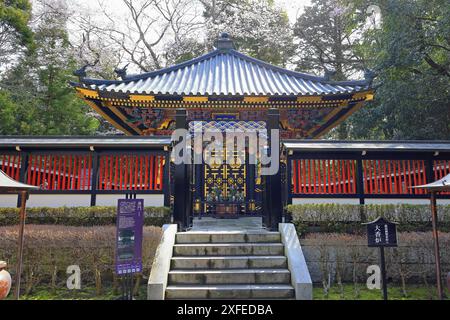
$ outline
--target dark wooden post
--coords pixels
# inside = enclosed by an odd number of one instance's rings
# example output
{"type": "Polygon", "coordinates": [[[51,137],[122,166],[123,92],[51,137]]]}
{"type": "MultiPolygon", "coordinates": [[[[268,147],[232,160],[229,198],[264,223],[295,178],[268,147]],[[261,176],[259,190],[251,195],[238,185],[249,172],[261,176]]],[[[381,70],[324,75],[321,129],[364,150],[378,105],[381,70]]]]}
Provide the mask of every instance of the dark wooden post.
{"type": "Polygon", "coordinates": [[[430,183],[434,181],[434,161],[433,159],[429,159],[424,161],[425,165],[426,177],[427,180],[426,183],[430,183]]]}
{"type": "Polygon", "coordinates": [[[286,187],[287,199],[286,203],[289,205],[293,204],[292,203],[293,194],[293,183],[292,185],[293,180],[292,173],[293,169],[292,168],[292,164],[293,160],[290,154],[292,150],[286,150],[287,167],[286,180],[286,187]]]}
{"type": "Polygon", "coordinates": [[[431,203],[432,223],[433,231],[434,249],[435,259],[436,275],[436,279],[438,295],[438,300],[442,300],[443,298],[442,279],[441,274],[441,265],[440,252],[438,232],[438,215],[437,210],[436,191],[430,191],[431,203]]]}
{"type": "Polygon", "coordinates": [[[360,157],[358,160],[357,158],[356,175],[357,183],[356,187],[358,196],[359,197],[360,211],[360,218],[363,223],[367,220],[364,208],[365,200],[364,179],[367,177],[364,177],[363,165],[363,161],[360,157]]]}
{"type": "Polygon", "coordinates": [[[166,207],[170,207],[170,198],[171,194],[170,185],[170,159],[171,161],[170,154],[170,150],[168,146],[164,147],[165,153],[166,151],[165,158],[165,163],[163,175],[163,181],[164,205],[166,207]]]}
{"type": "Polygon", "coordinates": [[[283,150],[284,154],[284,157],[286,162],[284,166],[284,179],[282,179],[283,197],[283,207],[284,223],[288,223],[292,222],[292,217],[288,213],[285,207],[291,204],[292,204],[292,190],[293,186],[292,181],[292,165],[291,160],[289,156],[289,150],[285,149],[287,150],[283,150]]]}
{"type": "MultiPolygon", "coordinates": [[[[183,230],[188,226],[189,212],[190,204],[188,203],[190,190],[190,185],[188,179],[188,166],[185,162],[181,164],[176,164],[174,172],[174,210],[173,214],[174,222],[183,230]]],[[[176,129],[188,129],[187,114],[186,110],[182,109],[176,111],[176,129]]],[[[177,141],[172,141],[175,143],[179,143],[187,138],[185,136],[177,141]]],[[[185,154],[186,150],[183,150],[183,155],[185,154]]]]}
{"type": "MultiPolygon", "coordinates": [[[[201,201],[203,197],[203,178],[202,180],[203,166],[200,164],[194,164],[193,166],[195,177],[194,175],[194,179],[195,185],[194,183],[195,195],[192,201],[201,201]]],[[[200,212],[195,212],[201,217],[204,207],[202,203],[200,206],[200,212]]]]}
{"type": "Polygon", "coordinates": [[[19,175],[19,181],[23,183],[26,183],[26,176],[28,168],[29,162],[29,153],[25,152],[22,152],[21,161],[21,167],[19,175]]]}
{"type": "Polygon", "coordinates": [[[251,207],[256,205],[254,204],[255,198],[256,176],[256,166],[255,164],[251,164],[250,161],[249,146],[246,146],[245,151],[245,163],[247,175],[246,182],[246,187],[247,193],[246,198],[246,208],[245,210],[251,212],[249,213],[254,214],[254,208],[251,207]]]}
{"type": "Polygon", "coordinates": [[[386,271],[385,254],[384,246],[380,246],[379,248],[380,262],[382,277],[382,283],[383,289],[382,287],[383,293],[383,298],[384,300],[388,300],[387,281],[386,271]]]}
{"type": "Polygon", "coordinates": [[[92,158],[91,156],[92,166],[91,186],[91,204],[90,202],[91,207],[96,205],[96,195],[98,179],[98,178],[99,156],[97,152],[94,152],[92,158]]]}
{"type": "MultiPolygon", "coordinates": [[[[28,167],[29,165],[29,153],[23,151],[21,159],[21,164],[19,176],[19,181],[23,183],[26,183],[28,167]]],[[[19,193],[18,197],[17,206],[19,208],[21,207],[22,201],[21,196],[22,198],[22,194],[19,193]]]]}
{"type": "MultiPolygon", "coordinates": [[[[272,175],[266,177],[267,184],[266,185],[267,190],[265,195],[267,203],[266,212],[268,224],[267,226],[272,230],[278,230],[278,224],[282,222],[282,211],[283,213],[281,190],[281,173],[279,169],[276,174],[272,175]]],[[[269,109],[268,112],[267,131],[268,129],[269,147],[270,155],[273,155],[276,151],[279,155],[280,149],[280,143],[279,141],[274,144],[273,145],[271,140],[272,134],[272,130],[279,130],[279,109],[269,109]]]]}
{"type": "Polygon", "coordinates": [[[22,271],[23,254],[24,234],[24,230],[26,215],[26,203],[28,195],[27,191],[21,191],[20,193],[21,203],[19,215],[19,236],[18,245],[17,262],[15,280],[15,293],[14,295],[16,300],[19,300],[20,294],[21,275],[22,271]]]}
{"type": "MultiPolygon", "coordinates": [[[[441,268],[440,253],[438,233],[438,220],[437,209],[436,192],[431,190],[430,195],[433,233],[434,247],[435,260],[436,274],[437,287],[438,295],[439,300],[442,300],[443,296],[442,284],[441,275],[441,268]]],[[[427,181],[428,184],[434,181],[434,160],[431,158],[425,161],[425,166],[427,181]]]]}

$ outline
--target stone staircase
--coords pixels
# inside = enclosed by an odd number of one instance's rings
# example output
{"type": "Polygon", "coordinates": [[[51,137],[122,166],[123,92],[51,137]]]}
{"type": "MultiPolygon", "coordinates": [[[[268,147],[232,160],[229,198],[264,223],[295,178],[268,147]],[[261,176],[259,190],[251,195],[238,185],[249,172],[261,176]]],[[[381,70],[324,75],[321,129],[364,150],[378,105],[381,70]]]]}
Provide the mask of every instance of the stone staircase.
{"type": "Polygon", "coordinates": [[[291,274],[289,270],[286,256],[279,232],[253,231],[233,231],[229,232],[221,231],[191,231],[176,234],[165,293],[165,299],[291,299],[295,297],[294,289],[291,283],[291,274]]]}

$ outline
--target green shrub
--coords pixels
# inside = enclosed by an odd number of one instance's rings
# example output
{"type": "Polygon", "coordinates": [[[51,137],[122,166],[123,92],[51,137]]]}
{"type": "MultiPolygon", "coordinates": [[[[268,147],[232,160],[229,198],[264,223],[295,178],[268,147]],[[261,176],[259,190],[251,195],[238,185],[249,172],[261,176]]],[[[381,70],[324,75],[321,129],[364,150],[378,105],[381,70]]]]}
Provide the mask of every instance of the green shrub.
{"type": "MultiPolygon", "coordinates": [[[[52,208],[42,207],[40,208],[28,208],[26,223],[29,224],[77,226],[98,226],[113,225],[116,223],[117,207],[68,207],[52,208]]],[[[144,207],[144,221],[145,225],[161,226],[166,223],[170,223],[170,209],[166,207],[144,207]]],[[[0,208],[0,226],[17,225],[19,217],[19,209],[15,208],[0,208]]]]}
{"type": "MultiPolygon", "coordinates": [[[[300,205],[289,205],[286,209],[296,227],[300,235],[309,232],[360,233],[365,231],[365,227],[362,224],[363,222],[372,221],[381,216],[385,217],[389,220],[400,223],[398,227],[399,231],[429,231],[431,228],[431,217],[430,206],[426,205],[411,205],[407,204],[389,205],[361,205],[339,204],[304,204],[300,205]]],[[[446,232],[450,231],[450,205],[439,205],[438,209],[439,227],[441,231],[446,232]]]]}

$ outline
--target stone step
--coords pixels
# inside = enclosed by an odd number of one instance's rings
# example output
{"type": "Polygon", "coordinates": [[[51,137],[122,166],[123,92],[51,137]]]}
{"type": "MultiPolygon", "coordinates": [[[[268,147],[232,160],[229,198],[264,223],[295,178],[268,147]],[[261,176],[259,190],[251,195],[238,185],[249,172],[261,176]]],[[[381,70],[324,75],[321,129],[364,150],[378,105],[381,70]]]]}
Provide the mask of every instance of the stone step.
{"type": "Polygon", "coordinates": [[[294,288],[290,285],[216,285],[212,286],[186,285],[171,285],[166,288],[166,299],[289,299],[295,297],[294,288]]]}
{"type": "Polygon", "coordinates": [[[180,244],[193,243],[262,243],[260,242],[269,243],[281,243],[281,236],[279,232],[194,232],[189,232],[177,233],[176,238],[176,243],[180,244]]]}
{"type": "Polygon", "coordinates": [[[251,269],[231,270],[176,270],[170,271],[168,280],[171,285],[199,284],[200,285],[233,284],[290,284],[290,272],[286,269],[251,269]]]}
{"type": "Polygon", "coordinates": [[[252,255],[257,256],[278,255],[284,255],[284,249],[283,244],[279,243],[242,243],[236,244],[230,243],[223,244],[198,243],[194,244],[175,244],[173,248],[173,256],[247,256],[252,255]]]}
{"type": "Polygon", "coordinates": [[[280,269],[287,268],[287,258],[283,256],[213,256],[202,256],[198,257],[172,257],[171,268],[172,270],[183,269],[243,269],[250,268],[261,269],[268,268],[275,269],[279,268],[280,269]]]}

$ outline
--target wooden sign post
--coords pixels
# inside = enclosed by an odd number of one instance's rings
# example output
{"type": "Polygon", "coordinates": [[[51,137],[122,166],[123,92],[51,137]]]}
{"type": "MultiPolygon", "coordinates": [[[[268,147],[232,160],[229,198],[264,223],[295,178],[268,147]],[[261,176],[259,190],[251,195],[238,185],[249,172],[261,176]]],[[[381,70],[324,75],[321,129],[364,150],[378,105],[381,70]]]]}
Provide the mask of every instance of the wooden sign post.
{"type": "Polygon", "coordinates": [[[385,260],[385,256],[384,247],[397,247],[398,245],[396,223],[390,222],[382,217],[380,217],[374,221],[369,223],[364,223],[367,227],[368,247],[378,247],[380,251],[380,264],[382,276],[382,284],[383,296],[384,300],[388,300],[387,286],[387,282],[385,260]]]}

